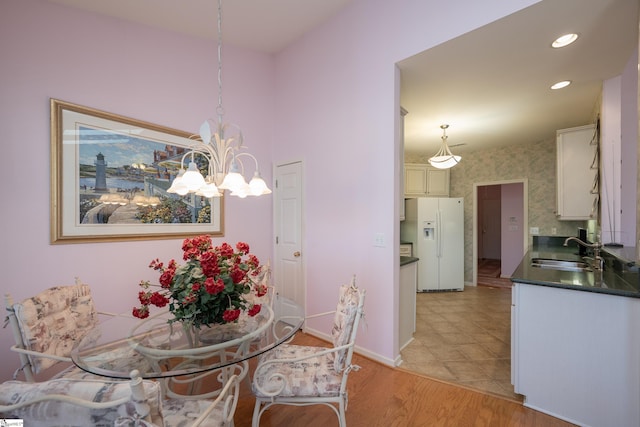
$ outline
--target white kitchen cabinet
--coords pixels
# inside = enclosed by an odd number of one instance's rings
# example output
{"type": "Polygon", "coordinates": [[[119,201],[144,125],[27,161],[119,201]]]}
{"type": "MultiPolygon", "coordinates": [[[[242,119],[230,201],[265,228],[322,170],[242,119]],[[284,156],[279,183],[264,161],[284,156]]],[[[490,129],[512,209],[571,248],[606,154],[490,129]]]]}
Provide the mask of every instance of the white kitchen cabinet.
{"type": "Polygon", "coordinates": [[[597,144],[594,140],[595,130],[595,125],[589,125],[569,129],[557,130],[557,215],[559,220],[587,220],[597,218],[597,213],[598,172],[597,149],[597,144]]]}
{"type": "Polygon", "coordinates": [[[442,169],[434,168],[429,166],[427,169],[427,197],[449,197],[449,189],[450,169],[442,169]]]}
{"type": "Polygon", "coordinates": [[[449,197],[449,189],[450,169],[438,169],[426,164],[410,163],[406,163],[404,170],[404,185],[405,197],[409,198],[422,197],[449,197]]]}
{"type": "Polygon", "coordinates": [[[512,380],[516,393],[524,395],[524,405],[578,425],[589,426],[640,426],[640,328],[640,299],[613,295],[519,283],[514,283],[512,331],[512,380]]]}
{"type": "Polygon", "coordinates": [[[417,262],[413,262],[400,266],[399,315],[399,332],[398,337],[400,350],[410,343],[416,330],[416,303],[417,281],[417,262]]]}

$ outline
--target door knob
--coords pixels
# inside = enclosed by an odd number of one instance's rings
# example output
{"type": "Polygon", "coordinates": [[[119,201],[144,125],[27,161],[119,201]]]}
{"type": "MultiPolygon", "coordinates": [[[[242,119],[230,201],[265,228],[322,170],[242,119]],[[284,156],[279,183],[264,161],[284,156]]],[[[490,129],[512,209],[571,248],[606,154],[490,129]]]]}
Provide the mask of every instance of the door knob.
{"type": "Polygon", "coordinates": [[[297,251],[293,253],[294,257],[300,257],[301,253],[298,251],[297,251]]]}

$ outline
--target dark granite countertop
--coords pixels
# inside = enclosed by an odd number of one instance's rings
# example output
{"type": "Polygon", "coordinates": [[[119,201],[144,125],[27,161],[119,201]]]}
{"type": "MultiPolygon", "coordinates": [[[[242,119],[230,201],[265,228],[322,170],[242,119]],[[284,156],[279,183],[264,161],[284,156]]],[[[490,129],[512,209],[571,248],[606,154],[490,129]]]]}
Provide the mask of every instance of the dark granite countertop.
{"type": "Polygon", "coordinates": [[[533,243],[510,279],[515,282],[575,290],[630,297],[640,298],[640,276],[637,268],[627,268],[633,263],[626,263],[624,269],[620,265],[620,260],[617,255],[607,252],[607,248],[603,248],[601,255],[605,258],[605,269],[600,273],[591,271],[583,272],[565,271],[535,267],[531,266],[531,259],[540,258],[572,261],[581,259],[576,246],[564,247],[560,245],[546,243],[542,244],[533,243]]]}
{"type": "Polygon", "coordinates": [[[400,256],[400,266],[402,266],[416,262],[420,259],[416,257],[400,256]]]}

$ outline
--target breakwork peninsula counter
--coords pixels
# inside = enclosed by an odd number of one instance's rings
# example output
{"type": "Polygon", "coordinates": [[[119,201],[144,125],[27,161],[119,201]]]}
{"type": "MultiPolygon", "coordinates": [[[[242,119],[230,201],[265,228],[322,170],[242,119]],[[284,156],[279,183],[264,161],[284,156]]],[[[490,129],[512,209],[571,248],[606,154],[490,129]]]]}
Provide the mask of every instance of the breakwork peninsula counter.
{"type": "Polygon", "coordinates": [[[635,253],[635,248],[625,248],[622,254],[605,249],[602,254],[606,260],[605,270],[601,274],[593,271],[565,271],[531,266],[535,258],[577,261],[581,259],[575,246],[569,248],[551,245],[538,245],[534,242],[513,275],[511,332],[512,381],[516,393],[524,395],[524,405],[581,426],[640,426],[640,289],[637,269],[631,260],[624,258],[624,253],[635,253]]]}

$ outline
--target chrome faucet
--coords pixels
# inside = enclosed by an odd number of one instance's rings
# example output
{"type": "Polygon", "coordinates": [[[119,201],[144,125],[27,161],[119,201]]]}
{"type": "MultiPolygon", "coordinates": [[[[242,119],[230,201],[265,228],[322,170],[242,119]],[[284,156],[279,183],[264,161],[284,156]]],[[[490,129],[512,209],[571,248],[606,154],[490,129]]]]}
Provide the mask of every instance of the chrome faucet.
{"type": "Polygon", "coordinates": [[[592,268],[595,270],[602,271],[604,266],[604,259],[600,256],[600,252],[602,245],[599,241],[591,244],[583,241],[576,237],[570,237],[565,240],[563,246],[567,247],[570,241],[574,241],[586,248],[591,248],[593,251],[593,258],[589,257],[583,257],[583,259],[592,261],[592,268]]]}

